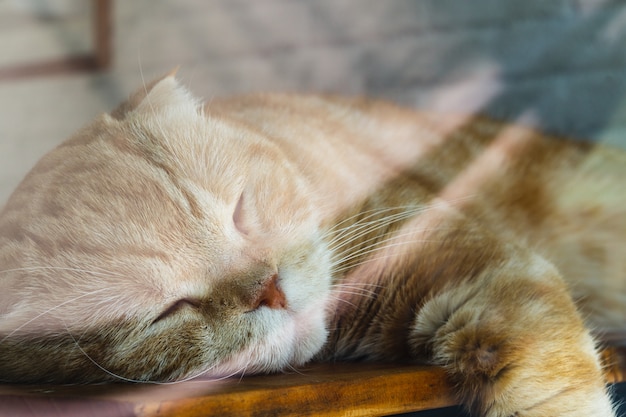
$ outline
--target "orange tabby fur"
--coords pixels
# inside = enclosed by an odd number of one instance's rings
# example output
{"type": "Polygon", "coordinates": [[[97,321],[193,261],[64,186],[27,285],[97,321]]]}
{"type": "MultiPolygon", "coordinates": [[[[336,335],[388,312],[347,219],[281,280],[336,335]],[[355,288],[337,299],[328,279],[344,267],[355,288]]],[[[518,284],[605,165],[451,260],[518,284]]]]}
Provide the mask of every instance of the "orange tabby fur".
{"type": "Polygon", "coordinates": [[[596,348],[589,331],[623,331],[626,312],[626,199],[619,184],[626,171],[626,155],[597,145],[569,143],[528,129],[477,118],[463,118],[416,112],[376,101],[315,96],[261,95],[214,101],[202,107],[170,75],[142,89],[112,113],[103,115],[42,159],[12,195],[0,217],[0,376],[8,382],[66,382],[174,380],[193,376],[275,371],[314,360],[412,360],[445,365],[463,403],[480,416],[612,416],[596,348]]]}

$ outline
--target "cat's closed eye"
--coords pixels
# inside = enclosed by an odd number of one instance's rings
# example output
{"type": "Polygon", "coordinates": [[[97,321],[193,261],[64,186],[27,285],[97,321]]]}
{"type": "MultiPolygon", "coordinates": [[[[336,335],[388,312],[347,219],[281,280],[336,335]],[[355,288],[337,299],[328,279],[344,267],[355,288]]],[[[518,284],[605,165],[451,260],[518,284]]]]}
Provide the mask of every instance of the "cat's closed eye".
{"type": "Polygon", "coordinates": [[[198,309],[200,306],[200,301],[195,299],[187,298],[183,298],[176,301],[165,309],[162,313],[153,320],[151,324],[153,325],[169,317],[174,315],[180,311],[186,308],[191,308],[198,309]]]}

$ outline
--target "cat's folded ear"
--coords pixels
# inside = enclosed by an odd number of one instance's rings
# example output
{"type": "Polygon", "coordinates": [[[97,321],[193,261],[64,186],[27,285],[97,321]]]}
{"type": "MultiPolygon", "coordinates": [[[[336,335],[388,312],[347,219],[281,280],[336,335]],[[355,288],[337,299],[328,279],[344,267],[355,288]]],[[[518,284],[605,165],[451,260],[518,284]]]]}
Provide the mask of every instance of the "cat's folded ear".
{"type": "Polygon", "coordinates": [[[178,67],[165,75],[146,84],[130,95],[129,99],[122,103],[114,110],[109,115],[116,119],[121,120],[125,119],[129,113],[137,111],[148,110],[153,112],[165,106],[169,106],[183,103],[188,104],[196,105],[196,101],[186,89],[180,85],[176,78],[178,67]]]}

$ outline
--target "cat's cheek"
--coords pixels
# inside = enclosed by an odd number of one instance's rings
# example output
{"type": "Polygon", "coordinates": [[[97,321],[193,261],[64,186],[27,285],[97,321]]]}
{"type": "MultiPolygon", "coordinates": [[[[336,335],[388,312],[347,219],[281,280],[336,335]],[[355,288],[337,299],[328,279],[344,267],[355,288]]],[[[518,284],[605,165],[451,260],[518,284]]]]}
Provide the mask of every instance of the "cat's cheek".
{"type": "Polygon", "coordinates": [[[314,355],[318,353],[326,342],[328,335],[328,330],[326,324],[326,303],[323,299],[318,302],[313,304],[306,310],[294,317],[293,321],[295,326],[296,346],[292,360],[292,365],[301,365],[311,360],[314,355]]]}

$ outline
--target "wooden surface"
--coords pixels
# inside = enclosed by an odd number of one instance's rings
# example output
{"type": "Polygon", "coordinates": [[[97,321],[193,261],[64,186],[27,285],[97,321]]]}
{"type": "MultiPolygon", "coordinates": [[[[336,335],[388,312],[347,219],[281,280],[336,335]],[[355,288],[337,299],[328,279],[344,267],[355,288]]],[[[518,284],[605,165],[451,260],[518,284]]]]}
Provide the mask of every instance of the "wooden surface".
{"type": "MultiPolygon", "coordinates": [[[[257,416],[261,415],[298,416],[363,416],[382,415],[438,408],[455,404],[450,387],[446,383],[445,373],[441,368],[421,366],[367,364],[320,364],[311,366],[298,372],[274,375],[231,378],[219,381],[197,380],[165,385],[147,384],[128,385],[124,384],[81,386],[32,387],[0,386],[0,416],[131,416],[257,416]]],[[[626,381],[626,348],[612,348],[604,351],[604,358],[607,365],[607,382],[612,383],[626,381]]]]}

